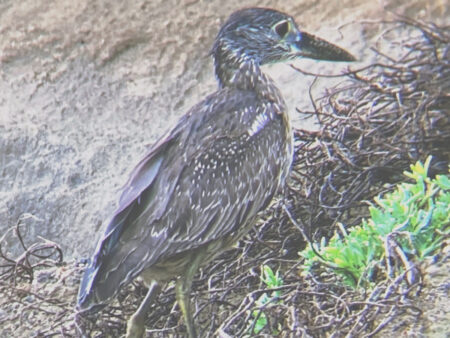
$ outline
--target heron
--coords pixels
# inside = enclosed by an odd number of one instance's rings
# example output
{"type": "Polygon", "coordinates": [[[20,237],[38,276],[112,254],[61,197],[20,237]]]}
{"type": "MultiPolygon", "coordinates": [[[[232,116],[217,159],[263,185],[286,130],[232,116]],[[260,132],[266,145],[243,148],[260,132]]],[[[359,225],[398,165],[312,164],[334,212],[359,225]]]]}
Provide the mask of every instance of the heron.
{"type": "Polygon", "coordinates": [[[277,10],[265,8],[246,8],[234,12],[222,26],[215,40],[211,51],[218,89],[188,111],[169,132],[154,144],[132,172],[122,191],[117,208],[110,219],[81,280],[77,308],[79,312],[94,312],[113,298],[121,288],[140,275],[149,289],[138,309],[127,322],[127,337],[142,337],[145,333],[145,317],[162,284],[175,278],[176,299],[182,313],[188,337],[198,337],[189,299],[194,276],[200,267],[234,244],[251,229],[259,212],[266,209],[283,186],[289,173],[293,157],[293,135],[287,107],[272,79],[263,72],[261,66],[302,57],[330,61],[355,61],[354,57],[342,48],[300,30],[292,17],[277,10]]]}

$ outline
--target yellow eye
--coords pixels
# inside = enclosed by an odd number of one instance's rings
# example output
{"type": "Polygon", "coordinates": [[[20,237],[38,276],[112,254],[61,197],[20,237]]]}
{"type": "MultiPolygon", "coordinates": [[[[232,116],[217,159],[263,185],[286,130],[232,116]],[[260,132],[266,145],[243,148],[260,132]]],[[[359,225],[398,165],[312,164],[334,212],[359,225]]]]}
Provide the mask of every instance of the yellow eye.
{"type": "Polygon", "coordinates": [[[290,26],[289,21],[285,20],[283,20],[275,25],[274,29],[277,34],[278,34],[280,38],[285,38],[288,33],[290,29],[290,26]]]}

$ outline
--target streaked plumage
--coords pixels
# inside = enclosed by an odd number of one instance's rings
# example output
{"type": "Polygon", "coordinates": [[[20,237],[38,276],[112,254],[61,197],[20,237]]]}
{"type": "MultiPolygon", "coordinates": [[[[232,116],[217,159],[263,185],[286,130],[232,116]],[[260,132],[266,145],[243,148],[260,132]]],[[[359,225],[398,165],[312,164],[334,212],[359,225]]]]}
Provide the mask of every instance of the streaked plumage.
{"type": "MultiPolygon", "coordinates": [[[[177,298],[184,313],[189,336],[196,336],[188,299],[191,282],[197,268],[234,243],[249,230],[258,212],[266,208],[287,177],[292,160],[293,146],[292,133],[285,103],[271,79],[262,73],[260,64],[281,61],[300,56],[320,58],[327,57],[339,61],[352,61],[351,55],[336,47],[298,31],[293,20],[285,14],[269,9],[253,8],[239,11],[233,14],[219,32],[212,51],[220,89],[192,108],[167,135],[155,144],[133,172],[121,195],[118,208],[107,227],[90,264],[86,270],[80,287],[78,308],[83,312],[106,302],[116,294],[118,290],[140,274],[150,286],[178,276],[177,298]]],[[[143,326],[135,329],[129,327],[140,325],[148,303],[147,297],[139,314],[139,323],[129,322],[128,337],[142,335],[143,326]]]]}

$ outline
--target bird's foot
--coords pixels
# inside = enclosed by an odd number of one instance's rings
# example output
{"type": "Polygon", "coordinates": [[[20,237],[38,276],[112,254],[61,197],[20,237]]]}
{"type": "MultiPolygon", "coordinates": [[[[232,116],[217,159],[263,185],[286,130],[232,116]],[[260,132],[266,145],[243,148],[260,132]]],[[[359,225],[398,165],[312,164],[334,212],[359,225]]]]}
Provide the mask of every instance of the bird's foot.
{"type": "Polygon", "coordinates": [[[136,314],[135,314],[128,320],[127,325],[127,327],[126,338],[141,338],[145,336],[145,321],[143,317],[136,314]]]}

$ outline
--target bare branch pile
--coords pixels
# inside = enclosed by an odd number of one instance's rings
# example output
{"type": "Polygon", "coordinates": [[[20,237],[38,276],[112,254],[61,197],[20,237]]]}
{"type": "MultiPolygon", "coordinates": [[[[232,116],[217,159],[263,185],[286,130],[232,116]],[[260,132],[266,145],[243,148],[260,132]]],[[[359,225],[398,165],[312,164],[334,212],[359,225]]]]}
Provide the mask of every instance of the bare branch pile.
{"type": "Polygon", "coordinates": [[[314,113],[319,120],[320,130],[316,132],[298,129],[295,132],[298,143],[289,196],[291,211],[315,241],[324,236],[328,236],[338,221],[349,225],[358,224],[365,214],[361,212],[365,202],[390,188],[388,183],[395,183],[403,179],[402,173],[418,160],[424,161],[428,155],[433,155],[431,174],[446,173],[450,157],[450,43],[450,32],[448,28],[439,28],[431,24],[408,21],[395,21],[381,36],[387,38],[390,33],[397,32],[405,41],[389,41],[389,47],[402,54],[395,59],[375,49],[381,60],[387,60],[348,73],[348,79],[319,99],[313,100],[316,109],[314,113]]]}

